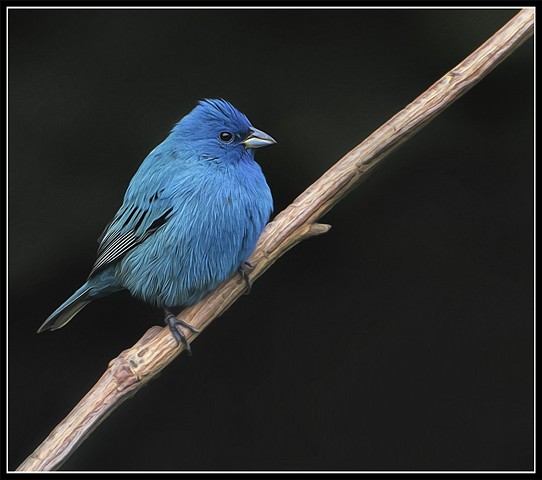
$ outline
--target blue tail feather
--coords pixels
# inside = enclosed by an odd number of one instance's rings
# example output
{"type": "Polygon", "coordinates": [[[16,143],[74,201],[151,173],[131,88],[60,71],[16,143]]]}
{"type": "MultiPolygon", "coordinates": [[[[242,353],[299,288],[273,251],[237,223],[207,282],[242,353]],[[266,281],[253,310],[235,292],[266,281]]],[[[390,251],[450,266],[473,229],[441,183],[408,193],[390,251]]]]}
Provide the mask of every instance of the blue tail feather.
{"type": "Polygon", "coordinates": [[[39,333],[48,330],[55,330],[61,328],[66,324],[89,303],[93,300],[110,294],[123,289],[123,288],[118,282],[112,270],[107,269],[91,277],[70,297],[46,319],[37,332],[39,333]]]}
{"type": "Polygon", "coordinates": [[[49,316],[37,331],[39,333],[48,330],[55,330],[60,328],[70,321],[75,315],[91,301],[89,293],[91,289],[90,284],[86,283],[80,288],[49,316]]]}

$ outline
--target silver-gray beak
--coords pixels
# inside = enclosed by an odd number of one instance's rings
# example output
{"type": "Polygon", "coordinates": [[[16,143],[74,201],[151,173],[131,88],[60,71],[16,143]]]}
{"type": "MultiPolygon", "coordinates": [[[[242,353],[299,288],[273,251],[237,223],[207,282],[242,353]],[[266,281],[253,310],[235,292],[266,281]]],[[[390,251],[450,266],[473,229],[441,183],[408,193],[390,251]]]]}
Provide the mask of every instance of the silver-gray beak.
{"type": "Polygon", "coordinates": [[[264,132],[253,127],[250,133],[242,142],[246,148],[259,148],[265,146],[271,145],[277,143],[272,137],[264,132]]]}

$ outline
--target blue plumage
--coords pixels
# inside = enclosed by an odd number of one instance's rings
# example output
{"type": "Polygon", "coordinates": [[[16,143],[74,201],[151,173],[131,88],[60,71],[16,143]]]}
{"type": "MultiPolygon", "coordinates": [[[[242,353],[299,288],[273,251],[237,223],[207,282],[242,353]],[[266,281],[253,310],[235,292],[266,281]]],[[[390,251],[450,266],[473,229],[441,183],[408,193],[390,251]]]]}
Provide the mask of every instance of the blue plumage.
{"type": "Polygon", "coordinates": [[[130,182],[122,205],[99,239],[98,256],[87,282],[47,319],[38,331],[53,330],[62,327],[90,301],[126,288],[134,296],[157,307],[166,309],[194,304],[241,267],[251,253],[272,211],[272,196],[260,167],[254,160],[254,148],[276,143],[270,136],[252,126],[247,117],[224,100],[204,100],[173,128],[169,136],[148,155],[130,182]]]}

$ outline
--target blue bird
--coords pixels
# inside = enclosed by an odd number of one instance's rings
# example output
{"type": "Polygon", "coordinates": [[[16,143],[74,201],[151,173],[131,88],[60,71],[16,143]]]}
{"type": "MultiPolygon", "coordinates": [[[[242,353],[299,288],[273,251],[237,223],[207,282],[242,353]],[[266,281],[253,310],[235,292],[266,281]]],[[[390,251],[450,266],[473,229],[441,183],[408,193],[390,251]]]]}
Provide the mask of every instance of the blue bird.
{"type": "Polygon", "coordinates": [[[254,159],[254,149],[276,143],[271,136],[253,127],[247,117],[223,99],[205,99],[175,125],[168,137],[147,156],[130,182],[122,205],[100,237],[97,258],[86,282],[66,301],[47,318],[37,332],[61,328],[91,301],[121,290],[127,290],[135,297],[164,310],[166,323],[178,342],[182,342],[190,354],[189,345],[179,325],[196,330],[174,316],[169,309],[192,305],[237,271],[244,273],[245,264],[273,210],[272,196],[261,169],[254,159]]]}

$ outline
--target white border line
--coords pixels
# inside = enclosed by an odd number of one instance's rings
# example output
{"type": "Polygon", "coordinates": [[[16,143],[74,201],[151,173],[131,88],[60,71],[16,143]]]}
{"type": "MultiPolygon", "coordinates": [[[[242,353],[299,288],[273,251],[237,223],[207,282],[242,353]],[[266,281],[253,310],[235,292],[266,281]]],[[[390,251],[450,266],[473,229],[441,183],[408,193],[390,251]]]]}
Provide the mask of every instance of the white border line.
{"type": "MultiPolygon", "coordinates": [[[[411,9],[418,10],[510,10],[531,9],[535,11],[534,31],[533,38],[536,38],[536,8],[531,6],[490,6],[460,7],[450,6],[438,7],[402,6],[398,7],[378,6],[371,7],[355,6],[351,7],[345,6],[334,7],[330,6],[242,6],[201,6],[174,6],[170,7],[162,6],[153,7],[139,6],[132,7],[106,6],[7,6],[6,11],[5,39],[6,43],[6,110],[5,114],[6,128],[6,187],[8,183],[8,103],[9,53],[8,42],[9,10],[52,10],[56,9],[87,10],[175,10],[179,9],[194,10],[235,10],[239,9],[268,10],[288,10],[295,9],[304,10],[327,9],[331,10],[354,9],[383,10],[406,10],[411,9]]],[[[167,471],[127,471],[107,470],[75,471],[67,470],[55,472],[60,474],[81,473],[94,473],[98,474],[109,473],[126,473],[135,474],[142,473],[159,474],[182,473],[238,473],[242,474],[265,473],[326,473],[337,474],[360,473],[413,473],[428,474],[451,473],[475,473],[479,474],[492,473],[527,474],[536,472],[536,160],[536,42],[534,42],[534,85],[533,89],[534,99],[534,133],[533,137],[534,153],[533,163],[534,213],[534,314],[533,318],[534,336],[533,340],[534,360],[534,373],[533,377],[534,387],[534,462],[532,471],[498,471],[486,470],[482,471],[456,470],[407,471],[395,470],[383,471],[365,470],[349,470],[329,471],[307,470],[252,470],[248,471],[220,470],[205,471],[193,470],[167,471]]],[[[9,426],[8,405],[9,397],[7,393],[9,381],[8,348],[9,322],[6,321],[6,426],[5,438],[6,458],[6,473],[24,473],[8,469],[8,436],[9,426]]],[[[8,297],[7,293],[8,275],[8,236],[6,228],[6,320],[8,316],[8,297]]],[[[6,188],[6,227],[8,223],[8,188],[6,188]]]]}

